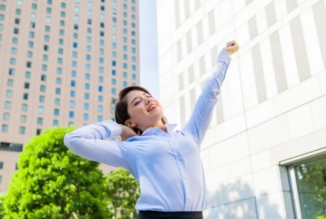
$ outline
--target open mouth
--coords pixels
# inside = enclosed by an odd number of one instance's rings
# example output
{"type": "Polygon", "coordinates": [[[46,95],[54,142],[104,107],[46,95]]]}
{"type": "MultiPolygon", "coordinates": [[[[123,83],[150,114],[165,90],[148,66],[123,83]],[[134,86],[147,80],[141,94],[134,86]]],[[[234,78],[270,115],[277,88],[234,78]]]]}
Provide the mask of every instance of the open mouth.
{"type": "Polygon", "coordinates": [[[154,104],[150,104],[150,105],[147,109],[148,112],[155,110],[157,107],[158,106],[154,104]]]}

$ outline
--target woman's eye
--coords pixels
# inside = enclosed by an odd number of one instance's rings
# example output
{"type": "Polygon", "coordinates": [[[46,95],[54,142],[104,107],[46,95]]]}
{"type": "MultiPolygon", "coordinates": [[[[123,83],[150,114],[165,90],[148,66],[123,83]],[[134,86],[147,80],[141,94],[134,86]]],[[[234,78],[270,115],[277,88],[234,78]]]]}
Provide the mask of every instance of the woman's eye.
{"type": "Polygon", "coordinates": [[[140,102],[141,101],[137,101],[135,104],[135,106],[139,104],[140,102]]]}

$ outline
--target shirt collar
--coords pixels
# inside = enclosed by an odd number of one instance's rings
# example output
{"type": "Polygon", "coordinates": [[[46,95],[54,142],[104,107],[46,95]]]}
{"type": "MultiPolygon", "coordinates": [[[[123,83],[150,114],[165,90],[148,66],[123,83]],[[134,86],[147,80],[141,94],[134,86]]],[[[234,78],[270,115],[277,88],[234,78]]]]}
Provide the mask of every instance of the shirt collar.
{"type": "MultiPolygon", "coordinates": [[[[149,128],[142,133],[142,137],[143,136],[153,135],[156,132],[158,128],[156,127],[152,127],[150,128],[149,128]]],[[[163,125],[166,127],[167,133],[168,133],[172,132],[177,125],[178,124],[174,124],[171,123],[163,125]]]]}

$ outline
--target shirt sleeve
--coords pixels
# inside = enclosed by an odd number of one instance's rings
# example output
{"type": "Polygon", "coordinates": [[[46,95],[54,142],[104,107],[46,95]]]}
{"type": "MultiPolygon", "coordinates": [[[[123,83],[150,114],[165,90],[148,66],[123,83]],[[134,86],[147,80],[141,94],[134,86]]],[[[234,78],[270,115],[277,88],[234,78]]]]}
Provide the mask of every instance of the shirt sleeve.
{"type": "Polygon", "coordinates": [[[217,61],[210,76],[208,78],[202,92],[197,101],[195,107],[191,116],[189,120],[183,130],[191,134],[198,145],[200,145],[204,137],[212,118],[213,109],[216,104],[218,100],[217,97],[220,92],[220,88],[225,78],[226,74],[231,58],[227,52],[224,48],[220,53],[217,61]]]}
{"type": "Polygon", "coordinates": [[[126,155],[130,146],[131,142],[109,141],[104,139],[120,135],[122,131],[121,127],[116,123],[112,121],[104,121],[101,122],[85,126],[65,135],[64,140],[64,144],[75,154],[86,159],[103,163],[111,166],[118,167],[123,167],[127,169],[126,155]]]}

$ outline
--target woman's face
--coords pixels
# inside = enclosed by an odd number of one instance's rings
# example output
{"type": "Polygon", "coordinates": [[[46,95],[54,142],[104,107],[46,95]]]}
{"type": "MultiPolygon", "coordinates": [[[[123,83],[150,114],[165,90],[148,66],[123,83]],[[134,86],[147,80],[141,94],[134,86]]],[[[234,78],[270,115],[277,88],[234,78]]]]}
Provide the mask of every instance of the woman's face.
{"type": "Polygon", "coordinates": [[[127,95],[128,108],[128,112],[130,116],[130,121],[132,121],[138,129],[143,130],[144,130],[155,125],[160,122],[162,117],[163,117],[163,110],[158,100],[154,98],[149,94],[143,91],[137,90],[131,90],[127,95]]]}

